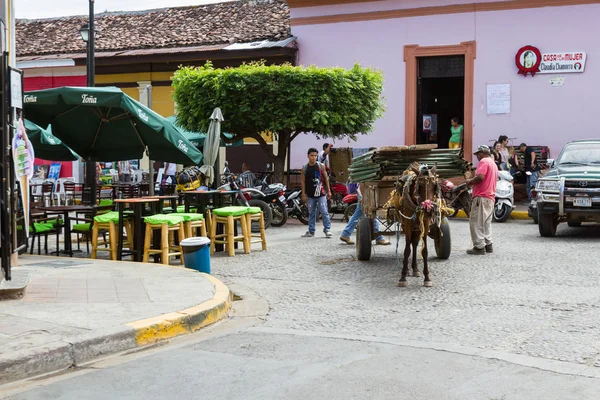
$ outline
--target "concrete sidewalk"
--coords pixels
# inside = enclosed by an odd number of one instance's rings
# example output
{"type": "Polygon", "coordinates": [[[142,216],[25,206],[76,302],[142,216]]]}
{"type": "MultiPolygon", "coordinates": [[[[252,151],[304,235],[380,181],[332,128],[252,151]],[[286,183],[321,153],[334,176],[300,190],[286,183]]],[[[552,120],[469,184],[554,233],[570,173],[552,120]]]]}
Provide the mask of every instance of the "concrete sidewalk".
{"type": "Polygon", "coordinates": [[[133,348],[194,331],[227,317],[232,301],[229,289],[222,283],[211,276],[188,269],[161,265],[59,257],[30,256],[20,256],[18,267],[13,268],[13,274],[28,284],[22,297],[0,301],[0,340],[2,344],[0,355],[0,384],[48,372],[64,369],[109,354],[133,348]]]}

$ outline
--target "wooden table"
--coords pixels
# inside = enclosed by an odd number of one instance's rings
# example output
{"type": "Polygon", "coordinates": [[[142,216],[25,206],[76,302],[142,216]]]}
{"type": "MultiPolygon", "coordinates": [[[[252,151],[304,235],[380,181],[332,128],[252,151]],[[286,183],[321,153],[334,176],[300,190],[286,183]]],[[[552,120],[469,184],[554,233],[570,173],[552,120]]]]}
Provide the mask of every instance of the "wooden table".
{"type": "Polygon", "coordinates": [[[154,198],[143,197],[144,198],[117,199],[113,201],[118,205],[119,219],[118,233],[119,233],[118,245],[117,260],[121,260],[123,251],[123,213],[125,204],[132,204],[134,207],[134,231],[133,250],[127,252],[134,254],[134,261],[142,261],[145,231],[143,221],[144,205],[151,203],[157,203],[161,200],[154,198]]]}
{"type": "Polygon", "coordinates": [[[158,195],[154,196],[146,196],[143,198],[154,198],[159,200],[156,211],[158,212],[156,213],[162,213],[163,211],[164,200],[169,200],[171,204],[171,208],[173,209],[173,213],[177,211],[177,201],[180,197],[177,195],[158,195]]]}
{"type": "MultiPolygon", "coordinates": [[[[65,249],[62,253],[67,254],[72,258],[73,254],[71,239],[71,230],[69,212],[90,212],[94,210],[94,206],[78,205],[64,205],[62,206],[40,207],[38,208],[48,213],[56,214],[58,213],[63,214],[63,223],[65,227],[64,241],[65,245],[65,249]]],[[[57,249],[57,256],[59,252],[59,249],[57,249]]]]}

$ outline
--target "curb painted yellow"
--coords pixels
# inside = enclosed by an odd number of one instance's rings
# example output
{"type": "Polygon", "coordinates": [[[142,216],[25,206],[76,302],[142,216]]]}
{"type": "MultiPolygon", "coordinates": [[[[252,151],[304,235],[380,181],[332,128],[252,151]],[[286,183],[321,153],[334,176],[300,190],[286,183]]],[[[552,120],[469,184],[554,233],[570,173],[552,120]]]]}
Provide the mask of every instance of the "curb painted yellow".
{"type": "MultiPolygon", "coordinates": [[[[528,212],[526,211],[512,211],[510,218],[514,219],[523,220],[530,219],[532,218],[528,216],[528,212]]],[[[455,218],[468,218],[464,212],[463,210],[460,210],[455,218]]]]}
{"type": "Polygon", "coordinates": [[[138,346],[146,345],[178,336],[184,334],[189,334],[209,325],[213,324],[227,317],[232,304],[233,296],[229,289],[219,280],[207,274],[202,275],[211,282],[215,288],[215,293],[213,298],[199,305],[176,312],[166,314],[156,317],[133,322],[126,325],[135,330],[135,338],[138,346]]]}

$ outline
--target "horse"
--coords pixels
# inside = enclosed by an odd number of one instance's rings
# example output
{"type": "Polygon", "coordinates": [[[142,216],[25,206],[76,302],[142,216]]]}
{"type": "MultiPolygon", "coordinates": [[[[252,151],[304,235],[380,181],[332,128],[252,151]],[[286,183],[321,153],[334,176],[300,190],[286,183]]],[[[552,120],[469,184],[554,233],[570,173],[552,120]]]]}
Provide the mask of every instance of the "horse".
{"type": "Polygon", "coordinates": [[[417,267],[417,250],[419,242],[423,241],[421,254],[423,261],[424,287],[431,287],[432,283],[429,277],[427,239],[432,221],[437,222],[441,217],[439,213],[442,207],[440,200],[440,188],[435,166],[430,169],[425,165],[414,163],[401,175],[397,184],[397,193],[402,193],[396,212],[400,217],[402,229],[406,240],[402,271],[398,286],[407,287],[408,263],[412,248],[412,264],[413,276],[419,277],[420,273],[417,267]]]}

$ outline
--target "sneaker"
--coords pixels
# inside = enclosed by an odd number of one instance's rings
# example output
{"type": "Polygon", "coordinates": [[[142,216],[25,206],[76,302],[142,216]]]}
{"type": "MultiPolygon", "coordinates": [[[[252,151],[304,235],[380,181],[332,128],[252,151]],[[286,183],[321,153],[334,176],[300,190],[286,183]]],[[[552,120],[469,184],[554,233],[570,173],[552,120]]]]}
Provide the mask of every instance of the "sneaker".
{"type": "Polygon", "coordinates": [[[302,237],[312,237],[310,238],[314,237],[314,232],[307,231],[306,233],[301,236],[302,237]]]}
{"type": "Polygon", "coordinates": [[[378,245],[390,245],[390,241],[386,239],[379,239],[381,240],[377,240],[376,243],[378,245]]]}
{"type": "Polygon", "coordinates": [[[466,252],[467,254],[474,255],[485,255],[486,253],[486,252],[485,248],[478,249],[474,247],[472,249],[468,249],[466,252]]]}
{"type": "Polygon", "coordinates": [[[340,240],[344,242],[349,245],[352,245],[356,243],[351,239],[351,238],[343,236],[340,236],[340,240]]]}
{"type": "Polygon", "coordinates": [[[486,253],[493,253],[493,245],[491,244],[487,245],[486,244],[485,249],[486,253]]]}
{"type": "Polygon", "coordinates": [[[332,237],[332,233],[331,232],[326,230],[325,232],[324,230],[324,233],[327,238],[331,238],[332,237]]]}

